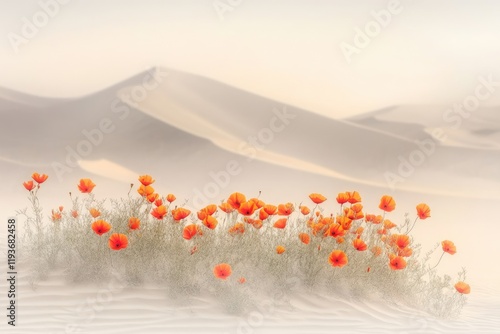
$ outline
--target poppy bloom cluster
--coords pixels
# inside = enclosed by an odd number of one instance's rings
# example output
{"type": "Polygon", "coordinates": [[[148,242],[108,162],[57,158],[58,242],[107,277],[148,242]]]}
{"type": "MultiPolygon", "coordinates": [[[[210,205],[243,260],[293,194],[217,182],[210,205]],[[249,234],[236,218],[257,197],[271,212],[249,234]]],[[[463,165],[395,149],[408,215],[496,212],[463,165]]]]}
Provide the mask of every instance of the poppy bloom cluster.
{"type": "MultiPolygon", "coordinates": [[[[79,211],[74,208],[67,216],[86,221],[90,232],[96,240],[102,240],[112,252],[134,247],[135,241],[147,233],[157,233],[171,227],[174,237],[182,238],[178,242],[186,245],[185,252],[194,259],[206,250],[201,242],[214,236],[227,239],[218,244],[228,241],[235,246],[241,240],[257,236],[262,237],[271,234],[273,242],[267,251],[274,261],[286,261],[298,256],[316,254],[326,270],[332,273],[350,271],[345,269],[362,265],[361,269],[365,275],[373,275],[383,271],[390,276],[416,269],[414,258],[415,241],[408,233],[416,224],[417,220],[425,220],[431,217],[431,209],[426,203],[416,205],[415,220],[412,226],[399,226],[390,215],[396,208],[396,201],[391,195],[383,195],[374,211],[367,211],[363,204],[361,195],[356,191],[341,192],[331,199],[335,211],[327,214],[320,206],[332,207],[327,197],[319,193],[311,193],[306,200],[298,205],[290,202],[268,203],[257,197],[248,197],[243,193],[235,192],[219,203],[209,204],[202,208],[193,211],[177,204],[175,195],[170,193],[163,196],[154,188],[155,178],[146,174],[138,177],[137,200],[145,210],[131,210],[118,221],[104,208],[92,201],[93,195],[87,197],[92,204],[79,211]],[[150,223],[154,223],[155,229],[148,229],[150,223]]],[[[235,279],[241,284],[246,283],[249,276],[238,267],[230,266],[235,259],[231,254],[223,254],[225,262],[211,264],[213,278],[225,281],[235,279]]],[[[46,174],[33,173],[32,179],[22,184],[32,195],[49,178],[46,174]]],[[[96,185],[87,177],[77,183],[78,190],[84,194],[91,194],[96,185]]],[[[452,241],[444,240],[441,244],[443,252],[438,264],[445,254],[454,255],[458,249],[452,241]]],[[[62,206],[52,211],[51,220],[59,223],[67,215],[62,206]]],[[[470,294],[470,286],[461,280],[453,286],[458,294],[470,294]]]]}
{"type": "Polygon", "coordinates": [[[40,174],[36,172],[32,174],[32,180],[25,181],[23,184],[26,190],[31,191],[36,188],[40,188],[40,185],[45,182],[48,178],[48,175],[44,174],[40,174]]]}

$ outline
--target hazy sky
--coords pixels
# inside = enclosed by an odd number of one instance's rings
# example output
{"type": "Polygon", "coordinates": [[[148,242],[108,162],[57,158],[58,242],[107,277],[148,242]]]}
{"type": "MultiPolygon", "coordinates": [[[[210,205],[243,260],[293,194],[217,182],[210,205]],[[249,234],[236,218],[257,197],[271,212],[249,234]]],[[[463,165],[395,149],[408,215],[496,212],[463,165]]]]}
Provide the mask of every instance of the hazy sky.
{"type": "MultiPolygon", "coordinates": [[[[93,0],[27,0],[23,1],[2,1],[0,5],[0,86],[44,96],[78,96],[99,90],[153,66],[164,66],[204,75],[248,90],[321,113],[342,117],[395,104],[414,103],[451,105],[474,93],[480,75],[491,75],[500,81],[500,1],[446,1],[404,0],[383,1],[289,0],[212,0],[184,1],[150,0],[146,1],[116,0],[101,1],[93,0]],[[41,4],[45,4],[52,17],[45,14],[41,4]]],[[[500,86],[494,97],[483,103],[500,104],[500,86]]]]}

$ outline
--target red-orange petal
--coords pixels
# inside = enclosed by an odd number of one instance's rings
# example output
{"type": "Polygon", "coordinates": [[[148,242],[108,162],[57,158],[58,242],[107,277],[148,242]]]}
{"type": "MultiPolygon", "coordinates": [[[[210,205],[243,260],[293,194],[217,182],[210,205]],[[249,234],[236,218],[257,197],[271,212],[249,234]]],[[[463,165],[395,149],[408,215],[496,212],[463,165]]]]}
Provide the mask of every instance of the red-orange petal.
{"type": "Polygon", "coordinates": [[[216,278],[225,280],[226,279],[231,275],[232,271],[232,269],[230,265],[226,263],[222,263],[217,265],[214,267],[213,273],[216,278]]]}
{"type": "Polygon", "coordinates": [[[318,193],[313,193],[309,195],[309,198],[316,204],[320,204],[324,202],[327,198],[324,196],[318,193]]]}
{"type": "Polygon", "coordinates": [[[189,240],[195,236],[197,234],[198,230],[197,225],[195,224],[191,224],[186,226],[185,226],[183,230],[183,238],[187,240],[189,240]]]}
{"type": "Polygon", "coordinates": [[[280,218],[282,219],[278,219],[274,224],[273,227],[281,229],[284,229],[286,227],[288,218],[280,218]]]}
{"type": "Polygon", "coordinates": [[[333,250],[329,256],[329,263],[334,267],[338,267],[340,268],[348,264],[348,260],[347,256],[343,251],[339,250],[333,250]]]}
{"type": "Polygon", "coordinates": [[[110,249],[115,250],[119,250],[127,248],[128,244],[128,239],[126,235],[117,233],[115,233],[110,236],[108,243],[110,249]]]}
{"type": "Polygon", "coordinates": [[[131,217],[130,219],[129,217],[129,228],[132,230],[136,230],[140,228],[140,222],[139,218],[135,217],[131,217]]]}
{"type": "Polygon", "coordinates": [[[48,177],[49,176],[45,174],[33,173],[32,176],[33,180],[40,184],[46,181],[48,177]]]}
{"type": "Polygon", "coordinates": [[[470,285],[462,281],[458,281],[454,286],[457,291],[462,294],[469,294],[471,290],[470,287],[470,285]]]}
{"type": "Polygon", "coordinates": [[[300,241],[305,244],[309,244],[310,242],[310,238],[309,234],[305,233],[300,233],[299,236],[300,241]]]}
{"type": "Polygon", "coordinates": [[[148,186],[156,181],[151,177],[152,176],[145,174],[147,175],[144,175],[140,176],[138,180],[140,181],[142,185],[147,186],[148,186]]]}
{"type": "Polygon", "coordinates": [[[391,196],[387,195],[383,195],[385,196],[382,196],[379,206],[379,208],[387,212],[390,212],[394,210],[396,206],[395,200],[391,196]]]}
{"type": "Polygon", "coordinates": [[[25,182],[24,181],[23,186],[29,191],[34,190],[35,186],[32,180],[30,180],[25,182]]]}

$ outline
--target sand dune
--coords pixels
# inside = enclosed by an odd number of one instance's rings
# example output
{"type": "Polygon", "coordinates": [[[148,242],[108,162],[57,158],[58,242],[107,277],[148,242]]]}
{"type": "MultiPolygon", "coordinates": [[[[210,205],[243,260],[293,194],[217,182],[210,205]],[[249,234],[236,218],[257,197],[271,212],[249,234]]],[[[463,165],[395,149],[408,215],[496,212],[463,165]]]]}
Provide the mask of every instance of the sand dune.
{"type": "MultiPolygon", "coordinates": [[[[325,183],[351,185],[391,189],[384,176],[386,172],[397,173],[400,163],[399,157],[407,157],[419,147],[413,141],[429,139],[424,125],[382,121],[373,122],[373,115],[379,117],[399,108],[382,111],[353,120],[332,120],[278,101],[274,101],[201,77],[172,70],[161,69],[169,74],[159,87],[149,91],[142,102],[124,98],[124,94],[130,94],[137,87],[142,87],[150,72],[142,73],[99,92],[76,99],[55,101],[51,100],[34,107],[17,103],[20,110],[15,113],[3,111],[3,117],[9,121],[0,124],[0,140],[5,143],[14,142],[0,147],[0,157],[6,162],[21,162],[26,166],[50,166],[49,171],[54,172],[54,163],[71,167],[58,180],[83,174],[77,161],[98,161],[103,159],[137,172],[165,175],[177,175],[182,171],[185,177],[173,177],[161,186],[167,189],[191,189],[187,197],[196,189],[214,181],[210,176],[224,171],[229,161],[235,161],[245,171],[231,180],[231,189],[246,185],[244,180],[262,175],[264,171],[274,176],[264,184],[272,183],[291,190],[294,186],[289,181],[320,185],[325,183]],[[18,136],[18,129],[8,124],[22,124],[23,136],[18,136]]],[[[435,193],[448,196],[468,196],[472,191],[485,198],[500,197],[498,172],[498,153],[461,147],[446,147],[439,145],[436,152],[411,174],[396,186],[398,190],[435,193]],[[464,180],[459,184],[453,181],[458,177],[464,180]],[[486,162],[478,166],[477,161],[486,162]]],[[[257,193],[259,189],[251,188],[252,193],[257,193]]],[[[103,173],[96,169],[96,176],[103,173]]]]}
{"type": "MultiPolygon", "coordinates": [[[[489,187],[491,180],[500,181],[496,172],[500,158],[500,152],[483,152],[472,147],[446,147],[426,133],[424,125],[395,122],[390,123],[377,121],[385,126],[375,127],[372,121],[346,121],[329,119],[285,104],[260,97],[199,76],[168,70],[168,78],[159,88],[150,92],[145,100],[136,104],[139,109],[178,128],[211,141],[223,149],[242,155],[255,152],[246,149],[250,142],[263,148],[255,154],[257,158],[267,161],[280,161],[282,165],[291,165],[297,168],[355,182],[364,182],[371,185],[387,187],[384,176],[386,172],[396,173],[401,163],[400,157],[408,159],[413,152],[422,149],[415,141],[430,141],[435,148],[422,166],[417,166],[417,172],[397,187],[420,192],[423,186],[450,190],[449,195],[460,194],[464,189],[475,190],[479,181],[481,187],[487,189],[488,196],[500,196],[497,187],[489,187]],[[456,187],[452,179],[468,175],[477,176],[473,182],[456,187]],[[431,183],[417,174],[437,173],[431,183]],[[271,130],[275,122],[279,124],[280,116],[283,123],[276,132],[271,130]],[[479,166],[470,162],[483,160],[490,162],[479,166]],[[293,157],[295,162],[289,163],[285,157],[293,157]],[[466,163],[463,159],[464,155],[470,158],[466,163]]],[[[413,114],[410,107],[403,114],[413,114]]],[[[129,94],[133,86],[123,91],[129,94]]],[[[375,113],[385,115],[386,111],[375,113]]]]}
{"type": "MultiPolygon", "coordinates": [[[[397,198],[398,210],[390,218],[399,223],[407,211],[413,216],[415,204],[426,201],[433,210],[431,221],[417,226],[413,232],[428,250],[436,241],[449,238],[455,240],[462,258],[455,256],[442,264],[443,272],[451,273],[466,265],[474,292],[460,320],[440,321],[394,305],[379,305],[361,301],[327,297],[315,292],[298,293],[290,302],[263,316],[262,324],[249,329],[256,333],[389,333],[497,333],[500,327],[498,316],[500,302],[499,271],[488,259],[499,256],[496,238],[500,230],[490,212],[499,199],[498,151],[479,149],[497,136],[498,118],[491,112],[478,113],[478,118],[464,125],[453,146],[436,143],[436,152],[395,190],[390,189],[383,178],[384,171],[397,169],[398,155],[406,156],[418,147],[414,141],[430,139],[428,130],[440,126],[439,119],[428,113],[424,119],[416,108],[396,107],[346,120],[334,120],[194,75],[168,70],[169,75],[160,87],[149,92],[143,102],[131,101],[124,96],[144,84],[145,72],[94,94],[69,100],[48,99],[29,96],[4,89],[0,90],[0,173],[5,191],[0,192],[3,217],[9,216],[27,205],[27,193],[21,184],[35,170],[51,175],[39,193],[45,215],[58,205],[70,206],[69,191],[78,194],[76,183],[79,178],[90,177],[98,184],[94,192],[99,199],[124,197],[139,174],[149,173],[156,178],[155,188],[162,194],[174,192],[182,203],[197,208],[205,202],[218,202],[236,189],[254,197],[261,191],[263,200],[276,203],[286,201],[310,203],[307,194],[318,191],[329,198],[328,210],[335,206],[334,198],[339,191],[360,190],[367,212],[377,212],[378,200],[382,194],[391,193],[397,198]],[[64,164],[68,169],[58,177],[53,163],[64,164]],[[470,239],[471,228],[484,234],[482,238],[470,239]],[[256,149],[249,136],[258,137],[265,138],[256,142],[263,149],[256,149]],[[286,125],[282,118],[288,113],[293,116],[286,125]]],[[[21,324],[15,333],[34,333],[43,324],[47,331],[61,333],[69,325],[76,324],[83,332],[100,333],[134,333],[141,331],[152,333],[176,332],[181,333],[234,333],[247,318],[228,315],[206,296],[188,299],[172,299],[164,288],[151,284],[119,291],[90,319],[74,310],[99,294],[99,287],[68,284],[58,268],[34,291],[28,284],[27,267],[22,267],[20,285],[21,324]]],[[[0,289],[4,292],[6,283],[2,279],[0,289]]],[[[0,236],[3,241],[6,231],[1,229],[0,236]]],[[[5,243],[1,243],[0,252],[5,252],[5,243]]]]}
{"type": "Polygon", "coordinates": [[[439,142],[441,145],[480,150],[500,150],[499,138],[500,128],[500,120],[499,107],[480,107],[471,111],[463,110],[462,114],[454,111],[452,106],[445,107],[431,106],[395,106],[349,118],[347,121],[391,133],[404,136],[406,138],[423,138],[431,136],[434,130],[440,129],[447,138],[439,142]]]}

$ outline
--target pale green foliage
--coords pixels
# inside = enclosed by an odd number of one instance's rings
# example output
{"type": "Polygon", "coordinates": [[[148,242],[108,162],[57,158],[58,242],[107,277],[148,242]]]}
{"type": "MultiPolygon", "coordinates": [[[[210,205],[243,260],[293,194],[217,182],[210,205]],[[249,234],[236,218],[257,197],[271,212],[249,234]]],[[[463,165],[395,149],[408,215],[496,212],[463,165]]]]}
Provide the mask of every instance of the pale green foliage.
{"type": "MultiPolygon", "coordinates": [[[[121,277],[128,285],[157,284],[166,287],[170,298],[176,300],[189,300],[201,295],[213,295],[228,312],[239,314],[252,307],[260,296],[274,296],[284,303],[297,291],[312,291],[355,299],[376,300],[405,305],[426,311],[438,317],[452,317],[458,315],[466,300],[465,296],[456,292],[449,276],[439,277],[428,263],[433,250],[420,258],[420,246],[412,241],[413,255],[407,258],[407,268],[395,271],[389,268],[388,254],[390,250],[375,231],[381,227],[361,220],[353,222],[352,232],[359,226],[366,227],[361,237],[368,244],[368,251],[358,251],[351,245],[356,234],[348,232],[340,245],[333,237],[313,236],[307,225],[308,218],[296,212],[291,216],[285,229],[272,228],[275,217],[265,221],[260,230],[245,222],[245,233],[241,235],[229,235],[228,228],[244,219],[236,212],[227,214],[219,210],[215,215],[219,222],[214,231],[203,226],[194,212],[182,222],[175,222],[169,212],[162,221],[155,218],[149,213],[156,206],[137,196],[109,202],[96,201],[93,194],[86,194],[83,201],[73,198],[73,208],[62,211],[62,220],[42,222],[42,216],[36,195],[31,198],[35,218],[31,217],[24,211],[18,213],[26,217],[26,232],[21,246],[29,253],[33,282],[44,279],[52,268],[63,268],[69,282],[101,282],[116,276],[121,277]],[[100,236],[92,231],[91,224],[95,219],[88,214],[91,207],[101,211],[100,218],[112,224],[112,230],[100,236]],[[108,247],[108,238],[113,233],[122,233],[128,236],[130,245],[125,249],[116,252],[108,247]],[[344,251],[349,259],[349,264],[341,268],[334,268],[328,262],[328,256],[335,248],[344,251]],[[216,279],[211,271],[218,262],[232,265],[232,276],[225,280],[216,279]],[[186,241],[182,236],[183,227],[191,223],[202,225],[203,234],[186,241]],[[129,217],[138,217],[141,222],[140,230],[130,231],[128,225],[129,217]],[[303,244],[297,236],[301,231],[311,234],[311,244],[303,244]],[[381,247],[384,252],[377,257],[369,250],[375,246],[381,247]],[[281,255],[276,253],[276,245],[283,245],[287,250],[281,255]],[[71,217],[71,210],[79,211],[78,218],[71,217]],[[246,277],[246,284],[237,283],[240,277],[246,277]]],[[[409,229],[410,221],[407,217],[404,223],[394,230],[400,233],[409,229]]],[[[465,270],[458,279],[464,279],[465,270]]]]}

